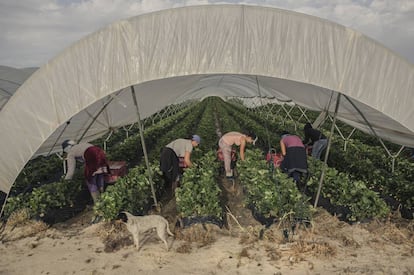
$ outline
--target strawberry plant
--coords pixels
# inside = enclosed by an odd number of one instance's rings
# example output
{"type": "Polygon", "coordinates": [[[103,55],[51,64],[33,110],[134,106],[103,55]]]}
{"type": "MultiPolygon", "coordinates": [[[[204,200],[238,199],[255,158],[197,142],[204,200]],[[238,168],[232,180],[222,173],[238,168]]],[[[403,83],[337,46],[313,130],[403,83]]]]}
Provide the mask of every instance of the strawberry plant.
{"type": "MultiPolygon", "coordinates": [[[[94,206],[94,210],[95,214],[100,216],[107,220],[113,219],[122,211],[127,211],[134,213],[145,214],[152,204],[153,201],[150,182],[148,178],[147,170],[145,164],[137,167],[130,169],[128,175],[121,178],[113,185],[108,187],[106,191],[101,196],[94,206]]],[[[153,173],[153,177],[154,187],[157,193],[160,193],[162,180],[161,179],[161,173],[157,162],[151,165],[151,169],[153,173]]]]}
{"type": "Polygon", "coordinates": [[[23,208],[27,208],[31,217],[42,217],[46,215],[48,211],[65,207],[73,207],[74,205],[75,196],[80,192],[82,185],[82,180],[77,177],[75,180],[67,181],[63,181],[63,180],[38,187],[33,189],[32,193],[23,193],[8,199],[5,209],[5,216],[8,217],[13,212],[23,208]]]}
{"type": "Polygon", "coordinates": [[[218,167],[218,163],[215,157],[215,152],[209,151],[197,162],[203,165],[195,165],[192,167],[185,170],[180,187],[176,189],[175,197],[176,196],[177,209],[181,217],[213,217],[222,220],[222,208],[219,202],[219,196],[221,195],[221,191],[216,182],[218,167]]]}
{"type": "Polygon", "coordinates": [[[308,199],[300,193],[292,179],[288,177],[279,170],[276,170],[274,174],[271,173],[261,151],[257,150],[246,150],[246,160],[237,162],[237,167],[241,184],[245,187],[246,193],[246,204],[252,207],[265,218],[274,217],[280,218],[289,215],[295,218],[302,219],[310,219],[311,216],[310,205],[307,201],[308,199]]]}
{"type": "MultiPolygon", "coordinates": [[[[332,204],[346,206],[351,210],[351,214],[346,218],[350,221],[358,221],[370,218],[378,217],[378,218],[386,216],[389,212],[389,210],[386,204],[379,196],[379,194],[369,189],[364,181],[358,180],[351,180],[346,173],[339,172],[333,168],[327,167],[323,183],[323,186],[321,194],[330,200],[332,204]]],[[[309,169],[312,175],[308,182],[309,189],[315,194],[319,183],[323,162],[310,158],[308,158],[309,169]]]]}

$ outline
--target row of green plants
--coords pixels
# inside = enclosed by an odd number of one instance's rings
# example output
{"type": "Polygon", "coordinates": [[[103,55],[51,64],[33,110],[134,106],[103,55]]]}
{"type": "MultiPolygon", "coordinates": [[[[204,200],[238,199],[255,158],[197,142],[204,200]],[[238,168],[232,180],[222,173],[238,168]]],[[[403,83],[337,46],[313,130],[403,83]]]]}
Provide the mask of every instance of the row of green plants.
{"type": "Polygon", "coordinates": [[[39,187],[46,183],[53,182],[60,179],[60,178],[63,173],[63,160],[54,154],[49,156],[41,156],[35,159],[28,162],[25,166],[22,171],[18,176],[10,192],[10,196],[15,196],[23,192],[30,192],[34,188],[39,187]]]}
{"type": "MultiPolygon", "coordinates": [[[[354,179],[345,173],[339,173],[336,169],[327,167],[327,170],[329,175],[324,178],[327,183],[323,188],[323,195],[329,199],[331,203],[340,206],[345,206],[349,208],[351,212],[347,218],[350,221],[361,220],[366,218],[383,217],[389,210],[384,201],[379,198],[378,193],[368,189],[369,184],[362,180],[358,180],[354,179]]],[[[266,129],[259,123],[260,119],[254,119],[245,113],[241,107],[231,108],[231,115],[238,121],[245,123],[244,128],[248,128],[258,133],[265,134],[266,129]]],[[[308,183],[311,187],[318,183],[322,169],[323,162],[309,158],[308,163],[315,163],[320,165],[314,165],[309,167],[312,176],[308,183]]],[[[294,124],[291,122],[284,125],[284,129],[286,129],[293,133],[294,131],[294,124]]],[[[314,197],[317,189],[310,188],[314,197]]],[[[281,132],[282,130],[276,129],[273,132],[281,132]]],[[[263,150],[260,158],[264,159],[263,150]]],[[[273,136],[277,136],[275,133],[273,136]]]]}
{"type": "Polygon", "coordinates": [[[362,180],[370,183],[370,188],[379,192],[384,196],[388,196],[398,201],[407,208],[414,208],[414,187],[413,183],[414,175],[414,164],[406,159],[399,159],[396,164],[394,172],[391,169],[390,161],[384,156],[384,152],[382,148],[373,146],[368,146],[357,140],[353,140],[347,144],[347,150],[345,151],[338,149],[343,147],[344,140],[336,138],[334,141],[334,147],[330,154],[329,164],[337,169],[337,170],[350,173],[355,180],[362,180]]]}
{"type": "MultiPolygon", "coordinates": [[[[182,198],[181,202],[177,202],[178,207],[181,212],[183,217],[188,217],[189,210],[196,211],[193,213],[203,216],[208,216],[221,217],[221,209],[218,205],[218,201],[214,200],[217,188],[213,174],[218,172],[214,168],[214,158],[211,153],[204,156],[200,157],[201,149],[195,149],[192,155],[193,162],[199,162],[203,163],[203,167],[195,165],[193,168],[187,168],[184,174],[181,187],[177,189],[176,193],[177,201],[182,198]],[[198,204],[193,201],[190,205],[187,198],[199,198],[207,196],[207,201],[202,201],[198,204]],[[202,189],[196,191],[193,189],[198,186],[202,189]]],[[[141,164],[139,167],[131,169],[127,176],[122,178],[114,185],[109,187],[96,204],[94,209],[97,215],[101,216],[108,220],[112,219],[120,210],[127,210],[133,213],[143,214],[148,208],[148,203],[153,199],[149,196],[151,192],[148,178],[146,170],[141,164]]],[[[203,137],[203,144],[209,144],[208,139],[211,135],[211,128],[208,123],[211,118],[212,111],[204,106],[208,105],[204,102],[198,106],[196,115],[193,111],[192,116],[186,116],[175,124],[172,130],[168,132],[164,132],[162,136],[154,137],[153,148],[149,154],[150,160],[154,161],[152,165],[152,170],[155,171],[153,180],[157,188],[157,196],[161,194],[163,187],[161,175],[158,164],[159,151],[169,142],[174,139],[180,137],[184,138],[195,132],[199,134],[203,137]],[[194,131],[196,125],[198,126],[196,131],[194,131]]],[[[131,150],[131,143],[124,148],[131,150]]],[[[161,127],[157,124],[157,128],[161,127]]]]}
{"type": "Polygon", "coordinates": [[[217,184],[218,172],[218,168],[219,164],[213,151],[209,151],[201,157],[193,167],[186,168],[181,181],[181,186],[177,188],[175,193],[177,208],[180,216],[184,218],[211,217],[223,221],[223,209],[220,202],[221,191],[217,184]]]}
{"type": "MultiPolygon", "coordinates": [[[[110,129],[107,135],[97,139],[94,142],[97,144],[105,144],[109,153],[114,146],[115,146],[131,136],[139,135],[139,123],[133,123],[135,124],[128,125],[115,129],[110,129]]],[[[156,113],[142,120],[141,121],[141,127],[144,129],[154,126],[156,126],[154,122],[162,122],[159,118],[159,113],[169,113],[169,116],[164,116],[165,119],[172,118],[180,119],[180,117],[185,117],[186,113],[191,112],[191,104],[183,107],[177,111],[178,107],[174,108],[168,106],[156,113]],[[169,111],[171,109],[177,110],[175,112],[169,111]]],[[[166,122],[166,128],[168,125],[166,122]]]]}
{"type": "MultiPolygon", "coordinates": [[[[328,165],[335,168],[339,171],[347,174],[355,181],[364,181],[370,189],[379,192],[382,197],[391,197],[407,208],[414,208],[414,187],[412,184],[414,177],[414,163],[403,156],[396,157],[395,170],[392,172],[392,163],[390,158],[388,158],[383,147],[374,145],[373,138],[357,130],[351,139],[347,140],[347,150],[344,150],[345,146],[345,141],[338,135],[334,135],[328,161],[328,165]]],[[[293,108],[289,114],[295,121],[287,120],[283,117],[284,111],[277,112],[282,107],[278,106],[272,110],[278,115],[266,114],[266,116],[269,120],[272,127],[280,127],[283,120],[283,127],[291,132],[299,135],[303,135],[303,125],[306,121],[302,114],[297,108],[293,108]],[[300,120],[304,121],[303,123],[297,122],[300,120]]],[[[265,108],[260,107],[264,112],[251,112],[250,116],[255,119],[263,123],[265,108]]],[[[329,122],[324,124],[321,130],[328,136],[330,129],[331,123],[329,122]]],[[[350,127],[338,122],[340,128],[350,132],[350,127]]],[[[310,119],[316,118],[316,113],[306,112],[310,119]]],[[[388,148],[398,149],[398,146],[386,143],[388,148]]]]}
{"type": "Polygon", "coordinates": [[[175,193],[177,208],[180,217],[189,219],[206,218],[212,219],[223,223],[223,209],[220,200],[222,193],[217,183],[218,179],[219,163],[217,160],[215,151],[217,147],[218,137],[216,131],[216,111],[214,98],[208,98],[203,101],[206,106],[203,115],[199,121],[195,132],[202,137],[202,142],[198,149],[192,155],[194,166],[185,169],[180,188],[176,189],[175,193]]]}
{"type": "Polygon", "coordinates": [[[255,133],[259,138],[258,142],[256,143],[257,147],[264,149],[270,147],[278,142],[279,136],[275,133],[275,129],[279,128],[272,128],[272,125],[268,125],[267,121],[262,121],[262,118],[258,118],[251,115],[253,114],[247,110],[244,106],[234,103],[225,103],[223,107],[225,108],[229,115],[239,122],[240,125],[243,129],[247,129],[255,132],[255,133]]]}
{"type": "Polygon", "coordinates": [[[220,134],[224,134],[231,131],[242,131],[242,130],[237,120],[233,119],[228,113],[224,107],[225,105],[223,101],[221,100],[215,99],[214,102],[214,112],[215,116],[214,118],[218,125],[219,131],[220,129],[220,134]]]}
{"type": "Polygon", "coordinates": [[[198,122],[195,133],[199,134],[202,138],[202,142],[199,147],[202,151],[206,151],[212,150],[217,148],[218,138],[216,131],[217,130],[215,120],[215,106],[214,102],[215,102],[214,98],[208,98],[202,101],[206,106],[204,113],[200,120],[198,122]]]}
{"type": "MultiPolygon", "coordinates": [[[[337,206],[344,206],[351,211],[345,219],[352,222],[365,220],[375,218],[384,218],[389,214],[390,210],[384,200],[380,197],[379,193],[369,189],[366,181],[353,179],[346,173],[340,172],[334,168],[326,167],[323,182],[323,187],[321,190],[321,196],[325,197],[333,204],[337,206]]],[[[318,188],[321,175],[322,167],[324,163],[308,156],[308,163],[311,176],[307,183],[308,190],[313,194],[316,194],[318,188]]]]}
{"type": "Polygon", "coordinates": [[[246,150],[246,160],[237,162],[237,169],[240,181],[245,190],[246,196],[246,205],[253,209],[265,218],[269,218],[273,217],[278,218],[291,218],[303,220],[311,220],[311,206],[307,197],[299,191],[294,181],[278,169],[272,171],[264,158],[261,150],[256,149],[254,150],[246,150]]]}
{"type": "MultiPolygon", "coordinates": [[[[164,133],[173,132],[177,132],[183,127],[176,127],[179,125],[188,125],[195,122],[192,121],[202,116],[203,108],[197,108],[196,106],[192,106],[158,123],[144,129],[145,144],[148,152],[153,151],[153,150],[159,142],[159,138],[166,135],[164,133]],[[190,122],[189,116],[191,119],[190,113],[194,116],[190,122]]],[[[107,151],[108,158],[112,160],[125,160],[132,166],[138,165],[142,161],[143,153],[141,139],[139,132],[130,136],[123,141],[111,146],[107,151]]]]}
{"type": "MultiPolygon", "coordinates": [[[[178,121],[192,112],[194,103],[190,104],[171,105],[164,108],[158,112],[142,120],[141,124],[144,130],[153,126],[162,125],[164,122],[164,128],[169,129],[174,125],[175,121],[178,121]]],[[[102,144],[106,143],[106,147],[110,149],[107,151],[119,151],[111,149],[116,147],[118,144],[123,142],[131,136],[139,136],[139,123],[135,123],[131,125],[127,125],[117,129],[112,129],[108,136],[104,136],[94,141],[97,144],[102,144]]]]}
{"type": "Polygon", "coordinates": [[[4,217],[8,218],[13,212],[23,209],[27,209],[30,218],[43,218],[50,210],[67,207],[73,207],[76,202],[76,199],[82,189],[83,180],[81,174],[77,173],[73,180],[69,181],[59,180],[59,181],[33,188],[32,192],[25,192],[8,198],[7,202],[4,209],[4,217]]]}
{"type": "Polygon", "coordinates": [[[279,170],[271,170],[263,155],[263,150],[257,148],[265,148],[267,141],[268,131],[265,126],[260,125],[255,121],[249,118],[246,119],[245,109],[238,107],[237,102],[230,104],[218,99],[216,102],[217,108],[217,112],[223,133],[230,131],[235,131],[252,130],[261,138],[258,147],[246,150],[246,161],[237,161],[237,169],[240,181],[244,188],[246,199],[244,205],[252,209],[258,219],[262,218],[264,223],[268,219],[276,218],[311,220],[311,207],[306,196],[299,192],[294,182],[279,170]],[[235,111],[235,106],[242,112],[235,111]]]}
{"type": "MultiPolygon", "coordinates": [[[[329,158],[328,163],[331,167],[335,167],[339,171],[350,174],[351,177],[356,180],[362,180],[368,183],[370,189],[380,192],[382,197],[390,197],[396,200],[406,208],[414,208],[414,187],[412,184],[414,177],[414,163],[408,160],[404,155],[400,155],[396,158],[394,170],[392,168],[392,159],[388,156],[383,147],[379,145],[379,141],[372,137],[358,130],[347,142],[346,146],[347,150],[344,150],[345,146],[345,142],[338,134],[334,136],[329,158]]],[[[400,148],[396,145],[385,141],[387,148],[392,149],[396,151],[400,148]]],[[[330,128],[330,122],[323,125],[322,129],[328,135],[330,128]]],[[[350,127],[339,122],[339,127],[343,130],[350,132],[350,127]]]]}
{"type": "MultiPolygon", "coordinates": [[[[151,184],[149,174],[145,164],[142,164],[129,170],[129,174],[119,179],[118,179],[116,183],[108,187],[95,204],[94,209],[95,214],[102,217],[106,220],[111,220],[116,218],[121,211],[127,211],[131,213],[144,215],[155,204],[152,195],[151,184]]],[[[150,166],[152,174],[152,180],[157,198],[161,194],[163,189],[162,180],[162,174],[159,168],[159,162],[153,162],[150,166]]]]}
{"type": "Polygon", "coordinates": [[[160,153],[163,147],[172,141],[178,138],[188,138],[194,133],[197,126],[197,122],[202,118],[205,111],[206,105],[201,103],[200,105],[196,105],[194,110],[189,114],[180,120],[176,120],[172,128],[168,131],[163,131],[159,132],[158,137],[154,136],[151,138],[145,138],[153,145],[147,147],[149,151],[149,158],[152,160],[159,159],[160,153]]]}
{"type": "MultiPolygon", "coordinates": [[[[217,148],[216,120],[223,133],[230,131],[253,130],[259,135],[260,141],[258,147],[265,152],[270,144],[277,144],[280,137],[276,134],[280,129],[280,124],[270,121],[264,121],[264,117],[247,110],[244,106],[227,103],[218,98],[210,98],[186,109],[159,123],[146,127],[144,133],[151,161],[153,166],[154,182],[157,187],[157,197],[161,191],[162,187],[158,164],[160,149],[173,139],[181,137],[187,137],[193,133],[199,134],[206,143],[194,152],[194,160],[201,164],[188,171],[188,187],[192,183],[197,182],[202,175],[210,175],[206,169],[210,166],[216,170],[210,178],[211,183],[218,189],[216,181],[217,169],[215,165],[215,153],[211,153],[211,165],[208,159],[199,161],[197,156],[202,152],[217,148]]],[[[386,210],[375,192],[369,193],[367,187],[378,186],[377,182],[372,182],[328,167],[329,174],[322,190],[324,196],[329,198],[334,203],[351,208],[352,214],[349,218],[353,220],[360,220],[366,217],[379,217],[385,215],[386,210]],[[345,181],[345,186],[339,185],[345,181]]],[[[141,166],[135,167],[131,166],[130,172],[125,179],[121,179],[114,185],[109,187],[96,206],[96,212],[107,219],[112,219],[117,211],[123,209],[138,213],[145,210],[152,200],[146,168],[141,166]],[[135,200],[143,202],[136,205],[135,200]]],[[[18,196],[11,196],[6,205],[5,213],[9,214],[17,208],[26,207],[32,209],[33,216],[42,215],[49,209],[70,206],[77,192],[82,188],[83,180],[75,181],[70,183],[58,181],[44,186],[40,190],[35,189],[30,193],[23,193],[18,196]],[[75,189],[67,190],[68,186],[75,189]]],[[[139,133],[125,141],[112,145],[109,160],[126,160],[133,164],[142,162],[142,156],[138,152],[141,147],[139,133]],[[131,160],[125,157],[131,155],[131,160]]],[[[280,215],[285,208],[275,208],[271,210],[266,196],[262,206],[257,198],[249,202],[266,215],[280,215]]],[[[290,186],[292,182],[286,175],[277,171],[267,178],[275,185],[275,181],[284,186],[290,186]]],[[[314,166],[310,161],[312,176],[308,187],[315,192],[315,186],[319,179],[321,168],[318,161],[314,166]]],[[[218,216],[222,215],[221,208],[212,205],[207,207],[209,215],[218,216]]],[[[199,210],[191,214],[188,211],[190,203],[180,209],[183,215],[197,215],[199,210]]],[[[264,167],[264,157],[263,153],[255,157],[263,163],[258,162],[257,167],[264,167]]],[[[284,129],[294,131],[296,125],[287,123],[283,125],[284,129]]],[[[269,182],[263,179],[263,185],[272,188],[269,182]]],[[[268,195],[275,191],[268,191],[263,187],[262,191],[268,195]]],[[[49,175],[40,173],[37,178],[44,178],[49,175]]],[[[212,193],[208,195],[214,197],[215,190],[206,188],[212,193]]],[[[30,183],[31,172],[24,180],[30,183]]],[[[251,172],[252,175],[263,176],[258,172],[251,172]]],[[[301,213],[298,209],[292,213],[301,213]]],[[[177,192],[184,192],[185,188],[177,192]]],[[[60,168],[61,163],[56,161],[60,168]]]]}
{"type": "MultiPolygon", "coordinates": [[[[55,154],[47,156],[40,156],[28,162],[18,176],[10,192],[10,198],[23,192],[30,193],[33,189],[45,184],[49,184],[55,182],[59,182],[63,172],[63,160],[55,154]]],[[[136,143],[136,147],[128,147],[128,149],[124,151],[122,145],[118,146],[122,141],[127,140],[125,130],[119,129],[113,133],[107,143],[108,149],[107,151],[108,159],[113,160],[124,160],[126,157],[129,162],[138,158],[140,145],[138,124],[131,125],[130,134],[132,142],[127,141],[123,143],[136,143]]],[[[155,121],[150,118],[144,126],[146,130],[145,136],[149,138],[156,138],[156,133],[161,134],[167,129],[173,128],[177,121],[179,121],[195,110],[194,108],[191,108],[194,104],[183,107],[185,108],[177,111],[171,116],[160,123],[155,125],[148,122],[155,121]]],[[[101,138],[94,141],[94,144],[101,145],[106,138],[101,138]]],[[[157,113],[152,116],[157,116],[157,113]]]]}
{"type": "MultiPolygon", "coordinates": [[[[55,155],[47,157],[40,157],[29,162],[23,170],[11,191],[5,207],[4,216],[5,218],[9,217],[12,212],[23,208],[27,208],[31,217],[43,217],[50,211],[74,206],[82,189],[86,188],[84,182],[82,169],[78,169],[73,180],[69,181],[65,181],[61,178],[63,167],[62,160],[55,155]],[[51,182],[47,182],[53,174],[60,173],[56,180],[51,182]]],[[[151,125],[145,131],[153,140],[158,140],[160,136],[164,135],[163,129],[167,124],[175,126],[177,119],[181,120],[189,115],[187,114],[193,110],[190,107],[175,114],[170,120],[164,121],[158,125],[151,125]],[[153,136],[154,132],[158,133],[159,137],[153,136]]],[[[137,144],[133,142],[126,142],[127,145],[118,147],[119,151],[123,149],[131,155],[138,156],[137,144]]],[[[108,159],[113,161],[117,157],[123,161],[122,154],[116,155],[112,155],[108,152],[108,159]]],[[[131,137],[137,141],[139,137],[139,133],[131,137]]],[[[134,169],[131,169],[131,177],[134,177],[134,169]]],[[[187,121],[188,124],[194,121],[187,121]]],[[[77,168],[81,168],[79,164],[77,168]]],[[[140,140],[138,145],[140,146],[140,140]]]]}

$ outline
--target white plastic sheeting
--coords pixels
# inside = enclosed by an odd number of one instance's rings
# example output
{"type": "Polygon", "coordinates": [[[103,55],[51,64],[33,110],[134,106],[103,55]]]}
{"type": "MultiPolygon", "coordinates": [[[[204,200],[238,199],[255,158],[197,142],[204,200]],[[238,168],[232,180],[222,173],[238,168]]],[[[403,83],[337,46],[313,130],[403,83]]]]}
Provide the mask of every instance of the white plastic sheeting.
{"type": "Polygon", "coordinates": [[[26,68],[20,69],[4,66],[0,66],[0,111],[5,104],[6,104],[9,99],[14,93],[22,84],[37,68],[26,68]]]}
{"type": "MultiPolygon", "coordinates": [[[[273,8],[237,5],[210,5],[188,7],[168,10],[142,15],[117,22],[80,40],[43,66],[26,81],[4,107],[0,114],[0,190],[7,192],[26,162],[33,156],[58,150],[62,141],[68,138],[79,139],[95,117],[99,116],[85,135],[83,140],[88,141],[104,134],[112,129],[136,121],[136,110],[133,105],[129,86],[134,85],[137,96],[141,118],[147,117],[168,105],[188,99],[203,98],[209,95],[228,96],[246,96],[259,95],[258,82],[261,96],[291,99],[297,104],[313,110],[334,110],[336,93],[346,95],[362,112],[380,137],[402,145],[414,146],[414,108],[412,108],[414,84],[414,69],[412,65],[374,41],[357,32],[318,18],[273,8]],[[99,112],[109,99],[111,101],[105,111],[99,112]]],[[[365,122],[348,100],[342,98],[338,118],[362,130],[368,129],[365,122]]]]}

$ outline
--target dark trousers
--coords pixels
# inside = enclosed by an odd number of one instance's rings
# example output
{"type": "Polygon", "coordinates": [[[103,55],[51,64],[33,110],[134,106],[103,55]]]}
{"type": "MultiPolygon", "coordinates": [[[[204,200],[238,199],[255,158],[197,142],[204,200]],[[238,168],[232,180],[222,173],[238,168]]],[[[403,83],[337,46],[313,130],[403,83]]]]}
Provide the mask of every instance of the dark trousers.
{"type": "Polygon", "coordinates": [[[282,171],[286,172],[289,176],[294,178],[294,180],[298,182],[300,173],[307,173],[307,160],[306,151],[304,147],[289,147],[287,148],[286,149],[286,155],[283,160],[280,167],[281,167],[282,171]]]}
{"type": "Polygon", "coordinates": [[[179,160],[177,156],[171,148],[165,147],[162,150],[160,158],[160,169],[163,173],[163,176],[165,180],[166,186],[166,188],[171,188],[172,184],[172,183],[176,181],[179,175],[179,160]]]}

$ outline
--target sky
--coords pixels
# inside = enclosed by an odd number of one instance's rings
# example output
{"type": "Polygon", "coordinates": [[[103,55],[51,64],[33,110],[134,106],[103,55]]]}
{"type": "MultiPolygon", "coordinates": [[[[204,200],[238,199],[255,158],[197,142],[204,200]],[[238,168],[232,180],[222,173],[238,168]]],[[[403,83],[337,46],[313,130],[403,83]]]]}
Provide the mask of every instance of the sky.
{"type": "Polygon", "coordinates": [[[229,3],[275,7],[316,16],[345,26],[358,31],[381,43],[412,64],[414,64],[414,0],[248,0],[240,1],[234,0],[222,1],[206,0],[0,0],[0,65],[18,68],[31,67],[40,67],[68,47],[85,36],[98,30],[118,20],[157,10],[193,5],[220,4],[229,3]]]}

